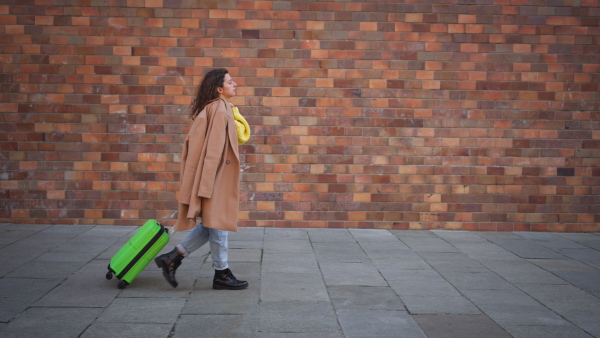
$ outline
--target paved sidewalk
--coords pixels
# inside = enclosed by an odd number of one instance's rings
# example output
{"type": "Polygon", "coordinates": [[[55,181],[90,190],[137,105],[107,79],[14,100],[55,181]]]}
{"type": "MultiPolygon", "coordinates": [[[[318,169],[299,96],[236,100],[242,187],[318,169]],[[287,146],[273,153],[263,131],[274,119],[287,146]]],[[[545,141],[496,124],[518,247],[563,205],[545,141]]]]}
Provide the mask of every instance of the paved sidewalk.
{"type": "MultiPolygon", "coordinates": [[[[391,231],[383,230],[242,228],[230,236],[230,267],[237,277],[250,281],[250,288],[239,291],[216,291],[211,289],[213,272],[207,245],[186,259],[176,274],[180,286],[174,290],[164,280],[160,270],[151,263],[126,290],[118,290],[116,279],[105,280],[109,260],[138,227],[66,225],[32,225],[0,224],[0,337],[129,337],[461,337],[600,337],[600,234],[560,233],[500,233],[445,231],[391,231]]],[[[164,251],[171,250],[187,233],[176,233],[164,251]]]]}

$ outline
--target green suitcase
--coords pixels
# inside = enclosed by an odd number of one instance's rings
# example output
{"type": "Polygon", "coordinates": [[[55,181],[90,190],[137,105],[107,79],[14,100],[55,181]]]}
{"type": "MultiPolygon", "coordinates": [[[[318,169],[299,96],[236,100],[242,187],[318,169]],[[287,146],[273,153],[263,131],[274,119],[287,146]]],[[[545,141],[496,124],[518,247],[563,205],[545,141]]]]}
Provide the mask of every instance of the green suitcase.
{"type": "Polygon", "coordinates": [[[120,250],[112,258],[108,266],[107,279],[112,279],[113,275],[119,279],[118,288],[122,289],[129,285],[169,241],[169,232],[164,226],[155,220],[148,220],[120,250]]]}

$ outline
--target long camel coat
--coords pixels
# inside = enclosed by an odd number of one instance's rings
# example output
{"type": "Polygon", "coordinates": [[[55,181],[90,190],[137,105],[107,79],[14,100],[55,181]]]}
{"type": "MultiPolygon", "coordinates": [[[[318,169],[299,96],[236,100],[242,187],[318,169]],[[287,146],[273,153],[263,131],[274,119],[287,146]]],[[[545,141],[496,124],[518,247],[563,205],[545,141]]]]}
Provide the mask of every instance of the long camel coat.
{"type": "Polygon", "coordinates": [[[196,226],[198,217],[202,217],[203,226],[226,231],[237,231],[239,199],[240,164],[236,128],[232,111],[232,105],[223,99],[216,99],[207,104],[203,110],[197,115],[184,142],[181,163],[181,169],[178,216],[174,230],[180,231],[190,229],[196,226]]]}

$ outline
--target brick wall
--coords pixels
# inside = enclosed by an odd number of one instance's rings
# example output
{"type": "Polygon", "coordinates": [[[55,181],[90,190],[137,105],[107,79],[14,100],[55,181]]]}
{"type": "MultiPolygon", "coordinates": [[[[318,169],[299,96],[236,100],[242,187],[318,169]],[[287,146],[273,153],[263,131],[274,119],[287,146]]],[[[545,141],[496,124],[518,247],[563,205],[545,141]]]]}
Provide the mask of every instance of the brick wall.
{"type": "Polygon", "coordinates": [[[0,6],[0,160],[0,217],[2,222],[31,223],[140,224],[147,218],[172,219],[175,211],[181,143],[188,127],[186,112],[204,71],[212,67],[227,67],[240,87],[234,102],[252,125],[253,137],[241,148],[243,165],[240,225],[275,227],[327,227],[413,229],[439,228],[474,230],[600,231],[600,9],[598,0],[301,1],[98,0],[3,0],[0,6]]]}

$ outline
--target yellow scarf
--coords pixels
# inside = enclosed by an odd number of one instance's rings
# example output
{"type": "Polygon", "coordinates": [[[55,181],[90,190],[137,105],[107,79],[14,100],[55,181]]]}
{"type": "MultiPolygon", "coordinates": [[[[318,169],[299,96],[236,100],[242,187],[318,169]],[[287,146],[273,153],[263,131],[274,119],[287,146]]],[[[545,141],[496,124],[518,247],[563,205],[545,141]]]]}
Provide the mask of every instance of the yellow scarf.
{"type": "Polygon", "coordinates": [[[250,133],[250,128],[248,124],[244,118],[240,113],[237,107],[233,107],[232,110],[234,117],[237,132],[238,140],[238,145],[242,145],[247,142],[250,137],[251,131],[250,133]]]}

